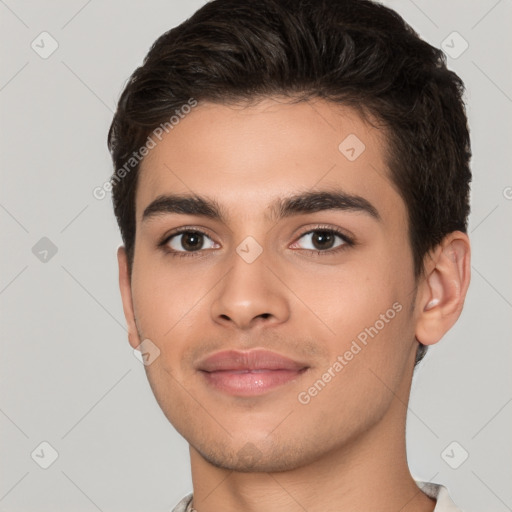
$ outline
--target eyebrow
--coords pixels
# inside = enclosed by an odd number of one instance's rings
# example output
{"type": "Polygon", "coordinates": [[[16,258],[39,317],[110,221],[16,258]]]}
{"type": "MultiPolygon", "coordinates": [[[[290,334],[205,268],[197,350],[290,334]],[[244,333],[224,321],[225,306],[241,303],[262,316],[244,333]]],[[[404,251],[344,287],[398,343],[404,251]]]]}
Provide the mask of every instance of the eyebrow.
{"type": "MultiPolygon", "coordinates": [[[[270,205],[270,217],[277,220],[296,215],[311,213],[327,210],[338,210],[364,213],[377,220],[381,220],[378,210],[366,199],[360,196],[346,193],[340,190],[329,191],[323,191],[299,193],[283,199],[278,199],[270,205]]],[[[219,220],[225,223],[227,219],[226,213],[216,200],[196,195],[189,195],[171,194],[159,196],[146,207],[142,216],[142,222],[167,214],[180,214],[200,216],[214,220],[219,220]]]]}

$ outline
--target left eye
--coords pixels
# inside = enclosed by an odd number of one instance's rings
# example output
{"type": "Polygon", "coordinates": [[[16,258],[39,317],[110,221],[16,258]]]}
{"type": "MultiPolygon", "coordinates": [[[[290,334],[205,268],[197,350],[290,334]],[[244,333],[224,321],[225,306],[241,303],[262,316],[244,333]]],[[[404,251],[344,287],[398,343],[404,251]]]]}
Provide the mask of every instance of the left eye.
{"type": "MultiPolygon", "coordinates": [[[[312,250],[329,250],[343,245],[347,243],[344,237],[338,233],[332,230],[313,230],[301,236],[299,240],[305,239],[303,246],[297,248],[312,250]]],[[[296,242],[292,245],[296,245],[300,242],[296,242]]]]}
{"type": "Polygon", "coordinates": [[[197,231],[186,231],[177,233],[169,238],[167,242],[168,246],[173,250],[177,252],[192,252],[204,249],[210,249],[215,247],[215,242],[205,234],[197,231]],[[206,248],[204,246],[206,242],[206,248]]]}

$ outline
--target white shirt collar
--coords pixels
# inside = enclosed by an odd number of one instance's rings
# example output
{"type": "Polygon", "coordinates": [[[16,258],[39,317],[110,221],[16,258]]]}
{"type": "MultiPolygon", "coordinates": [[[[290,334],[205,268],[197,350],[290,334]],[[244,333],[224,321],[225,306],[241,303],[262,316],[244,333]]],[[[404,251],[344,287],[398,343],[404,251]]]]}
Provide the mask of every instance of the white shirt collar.
{"type": "Polygon", "coordinates": [[[442,485],[428,482],[424,482],[416,480],[416,483],[425,494],[430,497],[437,500],[436,506],[433,512],[462,512],[454,503],[451,498],[446,487],[442,485]]]}

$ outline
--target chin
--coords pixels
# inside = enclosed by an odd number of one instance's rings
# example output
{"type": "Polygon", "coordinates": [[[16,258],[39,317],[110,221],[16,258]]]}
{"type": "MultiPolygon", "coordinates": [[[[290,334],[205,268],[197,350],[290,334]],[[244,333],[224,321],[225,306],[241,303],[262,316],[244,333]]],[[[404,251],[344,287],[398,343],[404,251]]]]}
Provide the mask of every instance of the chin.
{"type": "Polygon", "coordinates": [[[222,469],[244,473],[249,472],[253,473],[258,472],[281,472],[293,470],[311,463],[313,458],[319,454],[314,451],[310,458],[303,447],[280,443],[267,443],[263,446],[248,441],[239,448],[215,443],[203,447],[193,446],[203,459],[212,465],[222,469]]]}

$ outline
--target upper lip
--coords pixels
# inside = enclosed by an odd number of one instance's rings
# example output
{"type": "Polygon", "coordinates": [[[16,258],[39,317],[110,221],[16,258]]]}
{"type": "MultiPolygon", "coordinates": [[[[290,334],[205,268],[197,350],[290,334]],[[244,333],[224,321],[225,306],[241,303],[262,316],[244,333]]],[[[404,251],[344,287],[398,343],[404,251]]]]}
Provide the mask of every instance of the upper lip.
{"type": "Polygon", "coordinates": [[[198,365],[198,369],[207,372],[235,370],[235,371],[244,370],[290,370],[297,371],[306,368],[306,364],[291,359],[274,352],[262,349],[255,349],[250,351],[229,350],[217,352],[201,360],[198,365]]]}

